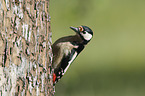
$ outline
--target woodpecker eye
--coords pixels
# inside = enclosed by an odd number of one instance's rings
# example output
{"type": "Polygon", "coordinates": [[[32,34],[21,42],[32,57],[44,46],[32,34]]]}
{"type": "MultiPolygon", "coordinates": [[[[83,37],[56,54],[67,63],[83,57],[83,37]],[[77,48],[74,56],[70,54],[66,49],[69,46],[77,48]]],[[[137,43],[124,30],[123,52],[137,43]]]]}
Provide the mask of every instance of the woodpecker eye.
{"type": "Polygon", "coordinates": [[[81,25],[79,28],[80,33],[81,32],[83,31],[83,27],[81,25]]]}

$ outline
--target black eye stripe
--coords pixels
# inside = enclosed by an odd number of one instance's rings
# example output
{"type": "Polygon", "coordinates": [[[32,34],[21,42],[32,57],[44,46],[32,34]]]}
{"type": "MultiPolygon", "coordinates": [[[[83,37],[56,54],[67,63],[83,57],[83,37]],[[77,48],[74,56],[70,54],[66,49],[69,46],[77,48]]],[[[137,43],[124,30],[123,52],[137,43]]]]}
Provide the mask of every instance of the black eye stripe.
{"type": "Polygon", "coordinates": [[[85,33],[86,35],[86,31],[82,31],[84,35],[85,33]]]}

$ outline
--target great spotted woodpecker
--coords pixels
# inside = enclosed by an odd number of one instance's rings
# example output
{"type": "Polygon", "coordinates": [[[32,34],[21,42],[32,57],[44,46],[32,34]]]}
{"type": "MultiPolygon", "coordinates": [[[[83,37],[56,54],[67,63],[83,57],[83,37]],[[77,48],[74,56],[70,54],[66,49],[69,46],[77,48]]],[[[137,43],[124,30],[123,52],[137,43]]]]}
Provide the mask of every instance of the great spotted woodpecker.
{"type": "Polygon", "coordinates": [[[93,36],[93,32],[89,27],[85,26],[81,26],[76,28],[74,27],[70,27],[72,30],[76,32],[76,35],[63,37],[59,39],[52,45],[53,57],[53,66],[54,70],[53,77],[53,84],[55,85],[57,81],[61,79],[61,78],[65,73],[71,64],[74,60],[84,48],[87,44],[92,38],[93,36]]]}

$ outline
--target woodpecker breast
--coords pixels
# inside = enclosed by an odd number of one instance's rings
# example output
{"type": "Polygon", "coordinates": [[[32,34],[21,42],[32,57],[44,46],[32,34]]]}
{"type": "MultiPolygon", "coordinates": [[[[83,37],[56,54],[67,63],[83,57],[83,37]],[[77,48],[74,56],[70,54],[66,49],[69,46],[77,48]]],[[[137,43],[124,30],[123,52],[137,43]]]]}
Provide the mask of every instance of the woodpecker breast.
{"type": "Polygon", "coordinates": [[[70,53],[73,48],[77,48],[79,47],[72,44],[70,43],[72,42],[61,42],[63,43],[59,43],[56,45],[62,49],[60,49],[61,53],[59,54],[64,54],[66,56],[70,53]]]}

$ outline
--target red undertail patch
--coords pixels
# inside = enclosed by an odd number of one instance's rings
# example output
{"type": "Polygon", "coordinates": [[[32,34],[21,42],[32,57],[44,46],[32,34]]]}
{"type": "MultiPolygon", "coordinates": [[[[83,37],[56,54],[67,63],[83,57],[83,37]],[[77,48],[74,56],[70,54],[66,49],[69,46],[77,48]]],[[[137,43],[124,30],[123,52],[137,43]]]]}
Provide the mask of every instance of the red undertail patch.
{"type": "Polygon", "coordinates": [[[56,78],[56,74],[54,72],[53,74],[53,83],[55,83],[56,78]]]}

